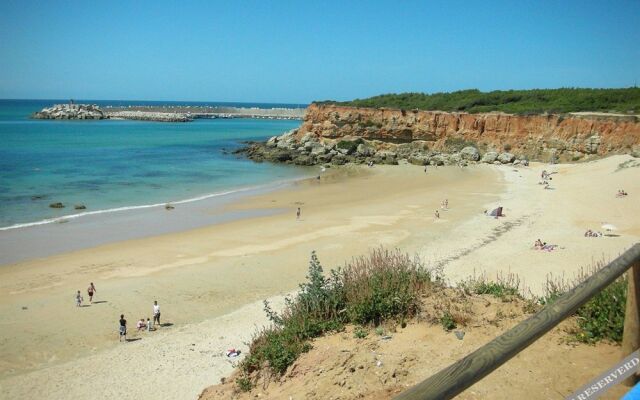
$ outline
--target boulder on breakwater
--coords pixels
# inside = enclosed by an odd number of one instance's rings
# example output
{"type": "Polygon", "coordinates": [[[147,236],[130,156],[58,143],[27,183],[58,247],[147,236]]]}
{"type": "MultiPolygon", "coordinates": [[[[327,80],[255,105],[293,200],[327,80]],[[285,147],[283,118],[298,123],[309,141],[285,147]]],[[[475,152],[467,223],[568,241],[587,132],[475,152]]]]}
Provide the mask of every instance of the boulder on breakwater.
{"type": "Polygon", "coordinates": [[[105,113],[96,105],[82,104],[73,104],[57,104],[51,107],[45,108],[40,111],[33,114],[31,118],[38,119],[74,120],[96,120],[105,119],[106,117],[105,113]]]}

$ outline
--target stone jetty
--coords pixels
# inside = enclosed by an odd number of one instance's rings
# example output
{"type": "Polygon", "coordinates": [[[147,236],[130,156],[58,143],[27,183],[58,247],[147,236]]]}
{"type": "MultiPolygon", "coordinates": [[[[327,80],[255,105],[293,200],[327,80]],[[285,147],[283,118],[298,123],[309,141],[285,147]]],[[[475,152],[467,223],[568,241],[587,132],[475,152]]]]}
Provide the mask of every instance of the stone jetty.
{"type": "Polygon", "coordinates": [[[57,104],[51,107],[42,109],[42,110],[33,114],[31,118],[38,119],[76,120],[98,120],[107,118],[104,112],[96,105],[80,104],[57,104]]]}
{"type": "Polygon", "coordinates": [[[165,122],[189,122],[195,119],[236,118],[272,119],[298,120],[304,117],[304,108],[250,108],[199,106],[139,106],[117,107],[106,107],[102,109],[95,105],[79,104],[58,104],[33,114],[31,118],[40,119],[62,119],[66,120],[89,119],[118,119],[165,122]]]}
{"type": "Polygon", "coordinates": [[[135,120],[146,121],[169,122],[187,122],[192,121],[192,117],[186,114],[180,113],[161,112],[145,111],[114,111],[110,110],[105,112],[109,119],[118,119],[135,120]]]}

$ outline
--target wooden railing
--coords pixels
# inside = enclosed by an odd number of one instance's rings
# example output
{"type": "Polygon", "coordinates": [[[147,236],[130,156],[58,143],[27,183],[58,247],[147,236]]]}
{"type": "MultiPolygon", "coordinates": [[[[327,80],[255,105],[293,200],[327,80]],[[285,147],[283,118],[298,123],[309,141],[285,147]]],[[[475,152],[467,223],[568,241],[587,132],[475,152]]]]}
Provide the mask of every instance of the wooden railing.
{"type": "Polygon", "coordinates": [[[395,400],[404,400],[451,399],[493,371],[524,349],[576,311],[581,306],[629,269],[628,288],[622,348],[622,359],[640,347],[640,308],[638,303],[640,299],[640,243],[637,243],[623,254],[583,282],[531,317],[467,356],[397,396],[395,400]]]}

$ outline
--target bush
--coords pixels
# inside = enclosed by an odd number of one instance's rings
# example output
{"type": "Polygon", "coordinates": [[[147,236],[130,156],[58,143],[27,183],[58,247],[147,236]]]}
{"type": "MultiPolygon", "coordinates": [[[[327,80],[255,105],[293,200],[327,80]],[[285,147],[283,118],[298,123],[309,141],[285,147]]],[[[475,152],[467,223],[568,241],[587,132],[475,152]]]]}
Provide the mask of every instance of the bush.
{"type": "Polygon", "coordinates": [[[498,298],[504,301],[507,301],[514,297],[522,298],[523,297],[520,293],[520,282],[517,276],[510,274],[504,275],[500,274],[496,276],[496,281],[489,281],[485,275],[475,276],[469,277],[467,280],[460,283],[460,287],[469,294],[488,294],[498,298]]]}
{"type": "Polygon", "coordinates": [[[445,312],[443,316],[440,318],[440,322],[444,329],[448,331],[449,331],[456,328],[457,326],[455,321],[453,317],[449,312],[445,312]]]}
{"type": "Polygon", "coordinates": [[[357,327],[354,331],[354,338],[362,339],[368,336],[368,331],[362,327],[357,327]]]}
{"type": "Polygon", "coordinates": [[[236,385],[239,389],[240,391],[245,392],[249,392],[253,387],[253,385],[251,381],[248,377],[244,376],[243,376],[236,379],[236,385]]]}
{"type": "Polygon", "coordinates": [[[622,341],[624,325],[625,312],[627,292],[627,279],[624,275],[600,292],[586,304],[578,309],[577,314],[580,331],[576,334],[576,338],[581,342],[592,343],[605,339],[618,343],[622,341]]]}
{"type": "MultiPolygon", "coordinates": [[[[369,256],[356,258],[341,269],[333,270],[326,277],[316,254],[312,253],[306,282],[300,285],[300,291],[294,299],[286,298],[283,312],[278,315],[265,300],[265,311],[272,324],[260,332],[253,338],[248,355],[242,362],[240,366],[246,376],[266,368],[276,375],[282,375],[299,356],[311,348],[308,341],[327,332],[342,330],[345,323],[356,323],[362,325],[377,325],[386,320],[397,320],[402,321],[415,315],[419,308],[418,293],[429,285],[442,284],[439,277],[432,278],[432,273],[425,270],[419,261],[400,252],[376,249],[369,256]]],[[[364,337],[369,333],[359,326],[354,332],[355,337],[364,337]]],[[[248,387],[245,381],[237,382],[238,386],[248,387]]]]}
{"type": "Polygon", "coordinates": [[[365,99],[359,99],[343,102],[327,101],[314,103],[319,104],[334,104],[347,106],[377,108],[435,110],[453,112],[459,111],[473,113],[497,111],[516,114],[565,113],[583,111],[600,111],[605,112],[636,113],[640,112],[640,88],[603,89],[573,88],[517,90],[482,92],[476,89],[464,90],[448,93],[415,93],[385,94],[365,99]]]}
{"type": "Polygon", "coordinates": [[[356,151],[358,145],[364,142],[363,141],[362,139],[358,139],[353,141],[346,140],[342,140],[337,143],[336,146],[337,149],[346,150],[348,154],[350,154],[356,151]]]}
{"type": "MultiPolygon", "coordinates": [[[[607,340],[618,343],[622,341],[626,303],[627,281],[626,274],[622,276],[609,285],[576,311],[578,329],[574,336],[578,341],[586,343],[595,343],[602,340],[607,340]]],[[[581,269],[572,280],[566,280],[563,276],[559,277],[547,276],[545,287],[545,295],[537,300],[544,305],[550,305],[571,289],[584,281],[596,272],[603,266],[602,262],[587,269],[581,269]]]]}
{"type": "Polygon", "coordinates": [[[414,315],[419,307],[418,295],[425,286],[432,283],[432,274],[424,268],[417,258],[412,258],[398,251],[390,251],[382,249],[376,249],[371,252],[369,256],[356,258],[342,270],[347,314],[350,321],[361,325],[370,324],[379,325],[383,320],[395,318],[403,320],[414,315]]]}

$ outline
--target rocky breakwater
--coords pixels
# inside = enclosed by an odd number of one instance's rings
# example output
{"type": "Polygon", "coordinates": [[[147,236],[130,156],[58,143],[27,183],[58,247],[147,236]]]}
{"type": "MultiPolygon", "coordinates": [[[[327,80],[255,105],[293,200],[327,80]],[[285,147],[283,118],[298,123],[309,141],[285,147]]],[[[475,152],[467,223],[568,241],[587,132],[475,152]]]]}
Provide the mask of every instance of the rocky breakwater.
{"type": "Polygon", "coordinates": [[[113,119],[139,120],[142,121],[171,122],[188,122],[193,120],[189,115],[181,113],[169,112],[141,111],[107,111],[106,114],[108,118],[113,119]]]}
{"type": "Polygon", "coordinates": [[[31,118],[38,119],[76,120],[98,120],[107,118],[104,112],[97,105],[79,104],[58,104],[51,107],[42,109],[42,110],[33,114],[31,118]]]}

